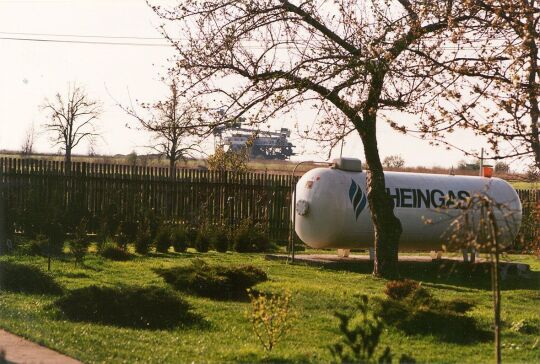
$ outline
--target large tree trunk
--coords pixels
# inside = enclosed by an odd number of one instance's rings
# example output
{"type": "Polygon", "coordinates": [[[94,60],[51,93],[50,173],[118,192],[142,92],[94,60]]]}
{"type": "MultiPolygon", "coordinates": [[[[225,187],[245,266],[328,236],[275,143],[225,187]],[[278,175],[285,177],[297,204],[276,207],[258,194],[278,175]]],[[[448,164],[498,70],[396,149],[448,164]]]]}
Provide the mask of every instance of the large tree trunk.
{"type": "MultiPolygon", "coordinates": [[[[529,55],[531,64],[529,68],[527,92],[530,105],[531,129],[531,149],[532,149],[536,167],[540,170],[540,141],[539,128],[540,110],[537,87],[538,87],[537,75],[539,70],[538,59],[538,48],[533,37],[531,40],[527,42],[529,47],[529,55]]],[[[531,34],[538,34],[534,27],[534,20],[530,14],[528,17],[528,29],[531,34]]]]}
{"type": "Polygon", "coordinates": [[[373,275],[388,278],[397,278],[399,274],[398,271],[398,245],[402,230],[401,222],[394,214],[394,207],[392,198],[387,194],[385,184],[383,168],[379,156],[376,136],[375,115],[372,118],[363,120],[364,127],[361,136],[363,142],[368,171],[367,176],[367,192],[370,209],[375,232],[375,257],[373,275]]]}

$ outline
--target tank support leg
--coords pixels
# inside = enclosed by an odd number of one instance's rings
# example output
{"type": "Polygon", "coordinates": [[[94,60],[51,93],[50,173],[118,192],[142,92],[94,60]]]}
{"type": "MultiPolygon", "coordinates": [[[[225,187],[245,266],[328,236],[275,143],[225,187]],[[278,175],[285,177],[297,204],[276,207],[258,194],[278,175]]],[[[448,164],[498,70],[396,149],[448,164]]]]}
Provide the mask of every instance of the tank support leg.
{"type": "Polygon", "coordinates": [[[375,252],[373,247],[370,247],[369,250],[369,259],[370,261],[374,261],[375,257],[375,252]]]}
{"type": "Polygon", "coordinates": [[[471,248],[469,249],[470,251],[470,261],[471,263],[475,263],[475,261],[477,254],[477,250],[475,248],[471,248]]]}
{"type": "Polygon", "coordinates": [[[465,248],[461,250],[463,255],[463,262],[467,262],[474,263],[477,253],[476,249],[472,248],[465,248]]]}
{"type": "Polygon", "coordinates": [[[467,263],[469,260],[468,256],[468,252],[467,249],[461,249],[463,257],[463,262],[467,263]]]}

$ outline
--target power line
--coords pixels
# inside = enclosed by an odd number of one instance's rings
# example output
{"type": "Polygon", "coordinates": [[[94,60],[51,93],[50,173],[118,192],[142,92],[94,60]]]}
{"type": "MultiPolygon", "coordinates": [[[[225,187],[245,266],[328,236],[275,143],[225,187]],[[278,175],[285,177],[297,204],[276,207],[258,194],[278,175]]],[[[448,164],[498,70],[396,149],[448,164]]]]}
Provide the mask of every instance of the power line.
{"type": "Polygon", "coordinates": [[[8,37],[0,37],[0,40],[23,41],[33,42],[54,43],[60,43],[83,44],[106,45],[136,46],[140,46],[163,47],[171,47],[170,44],[147,43],[125,42],[117,42],[95,41],[71,40],[48,39],[40,38],[30,38],[8,37]]]}

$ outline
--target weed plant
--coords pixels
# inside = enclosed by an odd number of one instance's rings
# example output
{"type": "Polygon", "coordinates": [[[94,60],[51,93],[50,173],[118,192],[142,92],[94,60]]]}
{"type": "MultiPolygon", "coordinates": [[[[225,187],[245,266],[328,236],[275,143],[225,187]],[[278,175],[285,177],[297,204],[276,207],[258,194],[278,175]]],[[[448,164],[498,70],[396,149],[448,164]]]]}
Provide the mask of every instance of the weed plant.
{"type": "Polygon", "coordinates": [[[252,325],[255,335],[265,350],[269,352],[274,348],[286,333],[290,330],[293,325],[294,319],[294,314],[292,310],[291,301],[292,297],[289,290],[280,295],[273,294],[269,295],[265,294],[254,294],[248,290],[248,295],[251,302],[251,311],[247,311],[247,316],[252,325]]]}

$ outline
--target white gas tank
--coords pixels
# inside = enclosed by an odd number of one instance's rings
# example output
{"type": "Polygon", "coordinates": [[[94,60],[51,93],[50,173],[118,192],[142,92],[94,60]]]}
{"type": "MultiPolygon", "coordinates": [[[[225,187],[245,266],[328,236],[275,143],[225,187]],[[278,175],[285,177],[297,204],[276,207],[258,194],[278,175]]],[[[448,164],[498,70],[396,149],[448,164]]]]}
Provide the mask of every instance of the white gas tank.
{"type": "MultiPolygon", "coordinates": [[[[516,237],[521,221],[521,203],[515,190],[506,182],[498,178],[393,172],[385,172],[385,180],[388,194],[393,197],[396,216],[400,219],[403,229],[399,244],[400,249],[411,250],[440,250],[450,223],[463,211],[457,206],[460,201],[481,192],[487,193],[496,201],[504,204],[512,211],[510,235],[505,238],[509,243],[516,237]]],[[[373,247],[374,231],[367,200],[366,173],[342,170],[337,168],[316,168],[303,175],[298,182],[296,188],[296,208],[295,231],[304,243],[313,248],[337,248],[344,249],[373,247]]]]}

